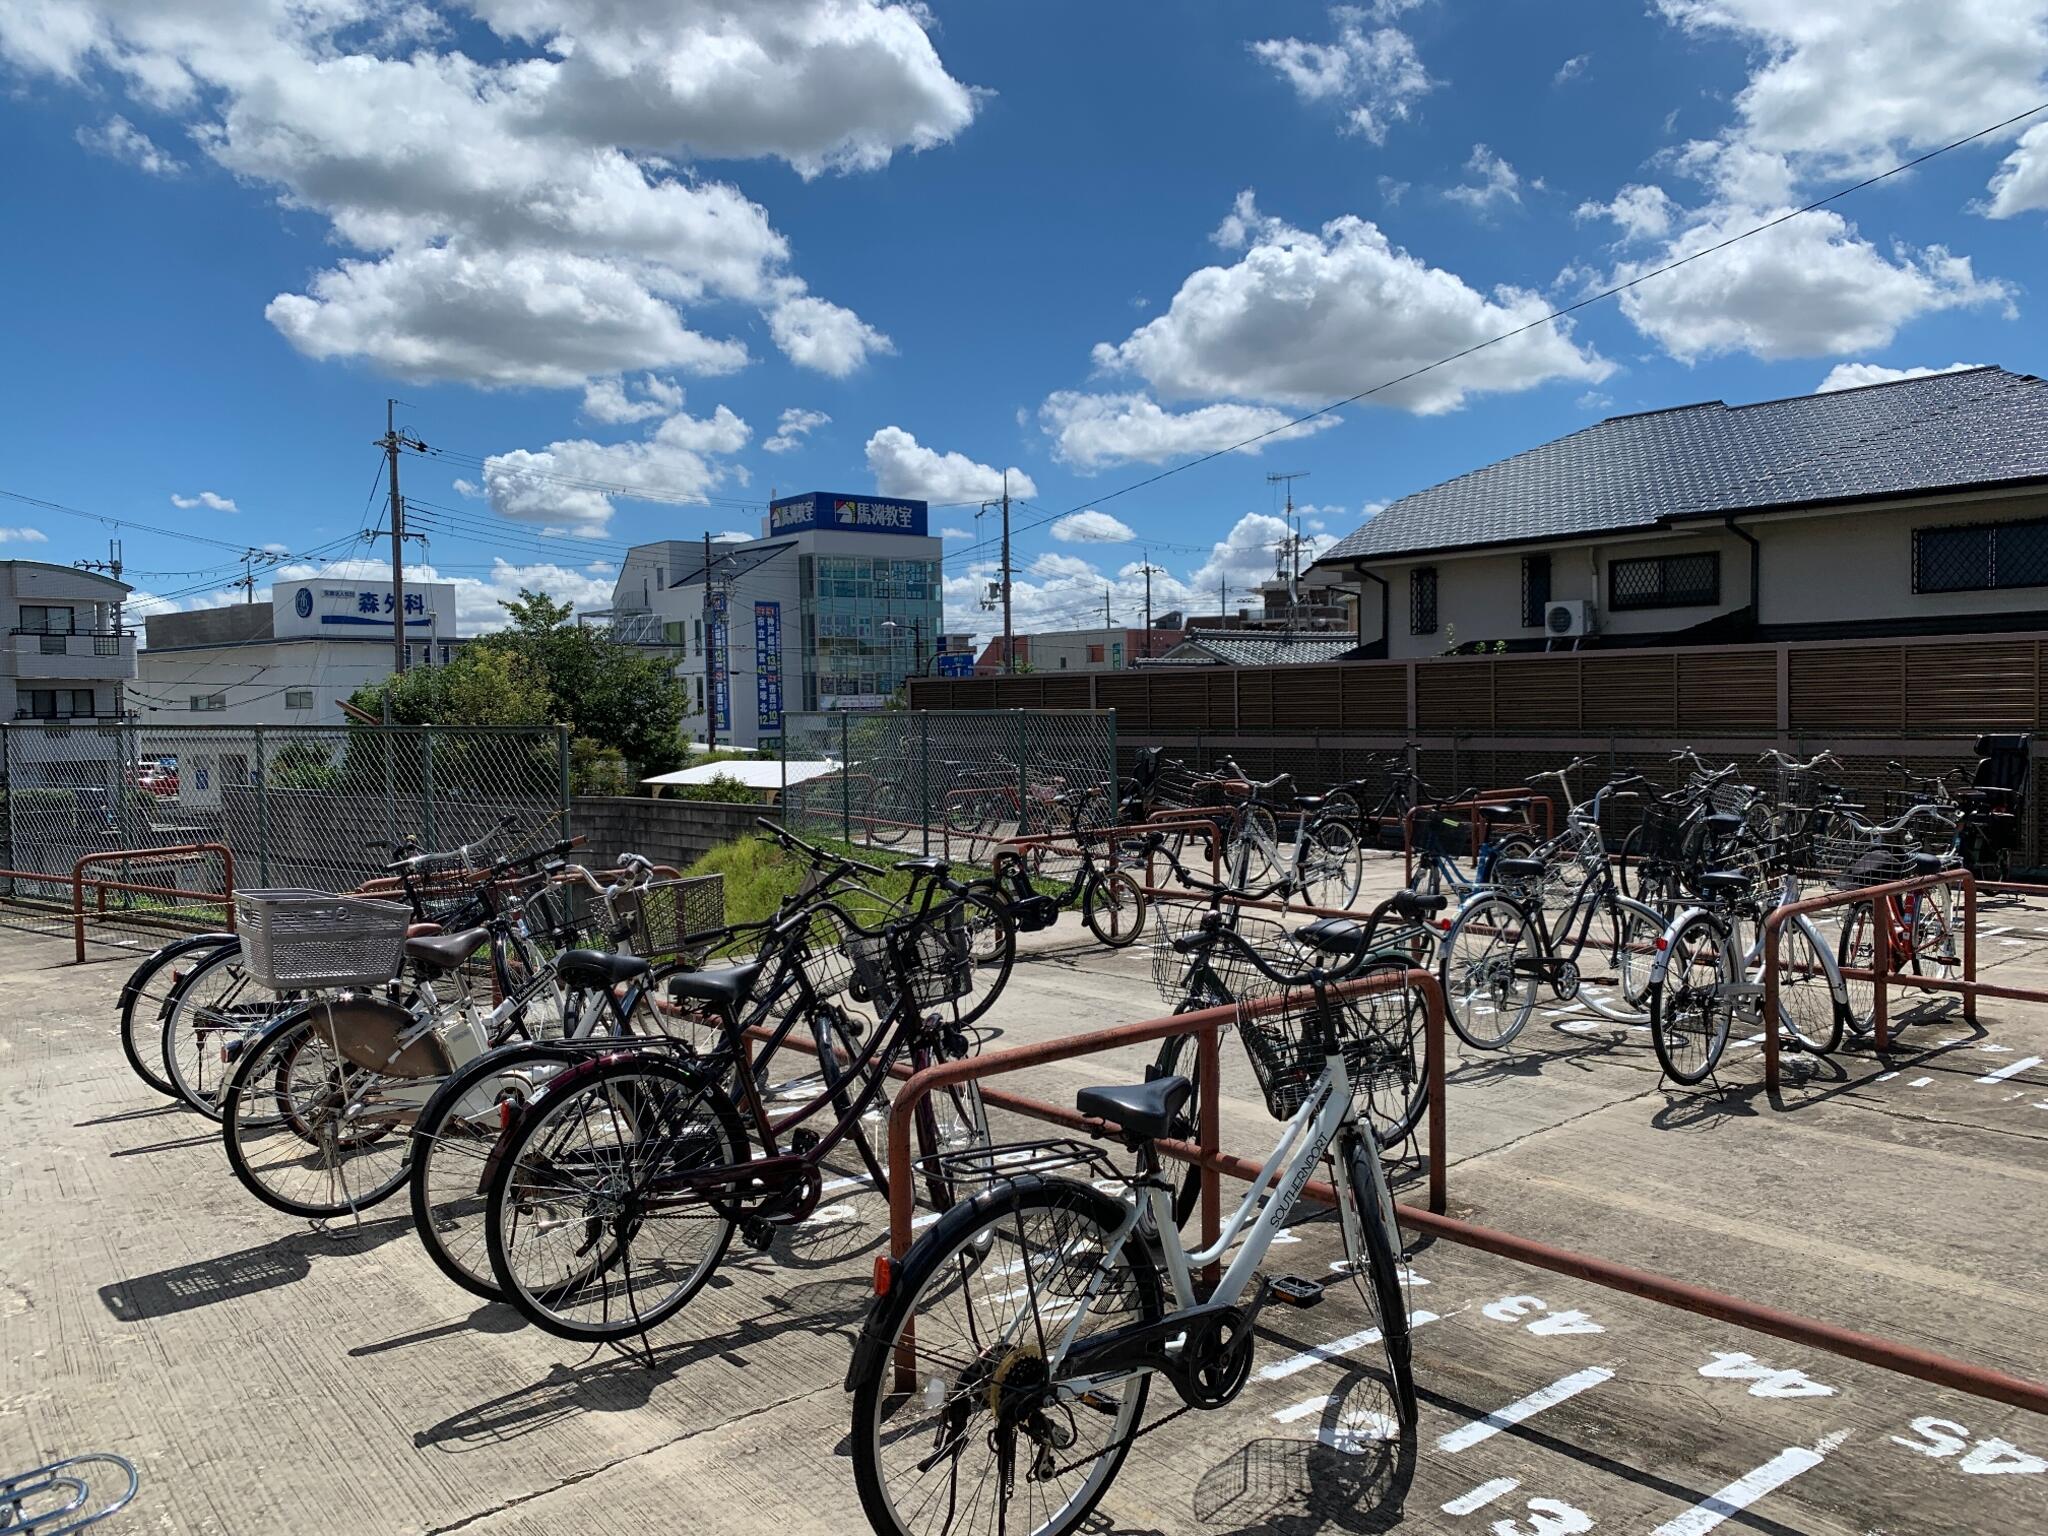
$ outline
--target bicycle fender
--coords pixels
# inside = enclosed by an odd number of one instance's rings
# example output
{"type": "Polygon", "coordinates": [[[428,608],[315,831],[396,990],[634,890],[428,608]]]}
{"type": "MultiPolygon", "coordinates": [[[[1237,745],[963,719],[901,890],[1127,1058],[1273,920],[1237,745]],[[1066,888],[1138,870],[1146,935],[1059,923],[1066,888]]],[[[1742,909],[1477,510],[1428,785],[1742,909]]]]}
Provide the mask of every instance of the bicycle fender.
{"type": "MultiPolygon", "coordinates": [[[[1659,949],[1649,975],[1649,986],[1659,986],[1663,983],[1670,961],[1670,949],[1667,945],[1659,949]]],[[[1664,931],[1665,938],[1706,909],[1698,906],[1693,906],[1681,910],[1664,931]]]]}

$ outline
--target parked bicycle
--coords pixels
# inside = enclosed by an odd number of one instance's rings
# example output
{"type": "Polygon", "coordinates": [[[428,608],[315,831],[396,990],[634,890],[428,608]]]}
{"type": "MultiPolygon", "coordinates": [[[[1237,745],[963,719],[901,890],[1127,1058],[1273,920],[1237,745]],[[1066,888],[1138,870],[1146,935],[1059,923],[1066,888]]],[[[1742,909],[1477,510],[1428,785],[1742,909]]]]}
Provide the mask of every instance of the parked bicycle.
{"type": "Polygon", "coordinates": [[[1136,1439],[1176,1416],[1143,1423],[1153,1378],[1163,1378],[1187,1410],[1228,1406],[1250,1379],[1257,1321],[1267,1304],[1313,1305],[1325,1292],[1318,1280],[1259,1274],[1309,1175],[1327,1154],[1335,1166],[1343,1251],[1372,1323],[1359,1346],[1372,1348],[1387,1437],[1410,1439],[1418,1421],[1407,1306],[1398,1226],[1375,1132],[1351,1085],[1352,1017],[1326,972],[1280,973],[1223,927],[1217,941],[1263,972],[1266,991],[1297,993],[1276,1010],[1241,1009],[1238,1024],[1282,1136],[1213,1245],[1188,1252],[1153,1142],[1172,1133],[1195,1088],[1185,1075],[1079,1091],[1076,1108],[1114,1124],[1137,1165],[1125,1175],[1085,1144],[1040,1144],[1034,1173],[1005,1180],[951,1211],[893,1264],[857,1340],[846,1383],[853,1396],[851,1446],[857,1485],[870,1526],[887,1536],[1015,1528],[1059,1536],[1080,1528],[1109,1489],[1136,1439]],[[1200,1298],[1192,1278],[1203,1265],[1228,1260],[1219,1284],[1200,1298]],[[1078,1178],[1046,1171],[1062,1147],[1078,1178]]]}

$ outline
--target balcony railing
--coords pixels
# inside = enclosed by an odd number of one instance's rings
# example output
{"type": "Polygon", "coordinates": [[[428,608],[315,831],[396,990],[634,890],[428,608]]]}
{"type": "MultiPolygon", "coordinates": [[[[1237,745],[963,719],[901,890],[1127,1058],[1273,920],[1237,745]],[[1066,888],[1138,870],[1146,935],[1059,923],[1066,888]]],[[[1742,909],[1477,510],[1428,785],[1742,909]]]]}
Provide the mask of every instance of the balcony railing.
{"type": "MultiPolygon", "coordinates": [[[[123,641],[132,641],[136,631],[129,629],[85,630],[57,630],[28,626],[16,626],[9,632],[13,637],[37,636],[37,650],[44,655],[88,654],[83,646],[75,652],[70,644],[73,640],[90,642],[90,654],[97,656],[117,657],[123,654],[123,641]]],[[[26,649],[18,644],[17,649],[26,649]]]]}

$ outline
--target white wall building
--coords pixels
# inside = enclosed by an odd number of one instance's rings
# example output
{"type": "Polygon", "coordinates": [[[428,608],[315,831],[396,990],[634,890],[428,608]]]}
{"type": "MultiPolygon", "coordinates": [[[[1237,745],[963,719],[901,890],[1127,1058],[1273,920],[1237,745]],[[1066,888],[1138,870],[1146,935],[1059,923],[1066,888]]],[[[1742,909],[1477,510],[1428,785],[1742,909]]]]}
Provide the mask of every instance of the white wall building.
{"type": "Polygon", "coordinates": [[[124,710],[123,685],[138,674],[134,633],[120,626],[119,609],[132,588],[112,578],[62,565],[33,561],[0,561],[0,621],[7,630],[7,644],[0,652],[0,720],[113,721],[124,710]]]}
{"type": "MultiPolygon", "coordinates": [[[[344,725],[340,703],[361,687],[384,681],[393,666],[393,594],[391,584],[319,577],[276,585],[270,602],[149,616],[146,647],[140,652],[135,702],[144,720],[151,724],[344,725]]],[[[409,667],[445,666],[458,651],[455,587],[447,583],[406,584],[405,632],[409,667]]]]}
{"type": "Polygon", "coordinates": [[[688,738],[746,747],[779,744],[785,711],[881,707],[912,674],[932,668],[941,630],[941,541],[926,533],[927,503],[881,497],[810,493],[774,501],[759,540],[713,542],[707,566],[703,543],[680,540],[637,546],[628,553],[614,602],[623,610],[645,605],[678,656],[676,672],[684,693],[684,731],[688,738]]]}

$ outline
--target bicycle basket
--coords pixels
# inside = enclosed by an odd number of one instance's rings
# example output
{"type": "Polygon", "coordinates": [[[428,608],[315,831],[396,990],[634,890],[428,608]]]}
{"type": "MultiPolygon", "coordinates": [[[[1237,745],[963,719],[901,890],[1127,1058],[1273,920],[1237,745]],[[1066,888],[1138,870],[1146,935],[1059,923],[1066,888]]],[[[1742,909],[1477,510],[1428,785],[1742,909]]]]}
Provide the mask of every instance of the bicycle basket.
{"type": "Polygon", "coordinates": [[[1290,992],[1281,1006],[1267,1012],[1241,1008],[1237,1026],[1272,1116],[1287,1119],[1300,1109],[1326,1069],[1325,1030],[1333,1024],[1355,1103],[1378,1124],[1397,1119],[1424,1067],[1419,1041],[1424,1011],[1419,995],[1406,986],[1343,994],[1334,986],[1290,992]]]}
{"type": "Polygon", "coordinates": [[[936,920],[918,922],[907,930],[895,926],[879,935],[853,935],[846,944],[855,976],[868,997],[877,999],[896,996],[900,988],[907,990],[909,1004],[920,1010],[936,1008],[970,994],[974,983],[970,933],[958,909],[936,920]]]}
{"type": "Polygon", "coordinates": [[[401,903],[293,889],[244,890],[236,894],[237,927],[242,940],[244,970],[254,979],[275,992],[377,985],[396,977],[403,965],[405,940],[413,914],[401,903]]]}
{"type": "Polygon", "coordinates": [[[1683,813],[1661,806],[1652,806],[1645,811],[1642,824],[1639,857],[1643,862],[1669,866],[1681,864],[1685,857],[1689,821],[1683,813]]]}
{"type": "Polygon", "coordinates": [[[1910,871],[1910,851],[1903,837],[1897,834],[1885,835],[1837,818],[1815,833],[1811,841],[1808,873],[1840,890],[1856,889],[1904,878],[1910,871]]]}
{"type": "MultiPolygon", "coordinates": [[[[1198,930],[1212,909],[1204,905],[1160,900],[1150,908],[1155,925],[1152,967],[1154,984],[1164,1003],[1176,1007],[1186,1000],[1190,978],[1197,956],[1176,950],[1174,940],[1198,930]]],[[[1221,911],[1223,925],[1232,930],[1275,971],[1283,975],[1301,975],[1326,962],[1321,957],[1299,944],[1288,929],[1275,920],[1227,905],[1221,911]]],[[[1209,968],[1229,1001],[1275,993],[1280,987],[1237,945],[1221,939],[1206,951],[1209,968]]]]}
{"type": "Polygon", "coordinates": [[[615,912],[628,929],[628,940],[635,955],[651,959],[677,959],[698,948],[725,925],[724,875],[718,874],[653,881],[620,894],[613,902],[615,912]]]}

